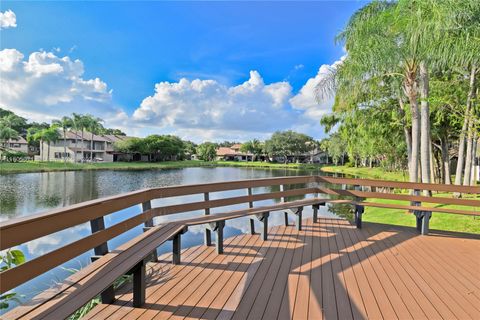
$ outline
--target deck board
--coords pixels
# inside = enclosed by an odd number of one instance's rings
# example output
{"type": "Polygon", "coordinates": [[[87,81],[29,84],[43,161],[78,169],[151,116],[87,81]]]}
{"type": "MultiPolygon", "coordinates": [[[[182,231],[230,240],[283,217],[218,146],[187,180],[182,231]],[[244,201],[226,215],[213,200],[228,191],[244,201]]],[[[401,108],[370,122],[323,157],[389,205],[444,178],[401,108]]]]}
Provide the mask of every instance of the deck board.
{"type": "Polygon", "coordinates": [[[131,286],[127,285],[118,291],[115,303],[98,305],[87,315],[87,319],[322,319],[480,319],[480,236],[435,231],[429,236],[419,236],[413,228],[367,223],[359,230],[344,219],[320,218],[318,224],[307,218],[300,232],[293,226],[276,226],[270,229],[268,241],[262,241],[258,235],[240,235],[225,240],[225,254],[217,255],[213,247],[198,246],[182,250],[182,264],[174,266],[169,263],[171,254],[160,256],[159,262],[148,264],[147,291],[146,304],[140,308],[133,308],[131,286]]]}

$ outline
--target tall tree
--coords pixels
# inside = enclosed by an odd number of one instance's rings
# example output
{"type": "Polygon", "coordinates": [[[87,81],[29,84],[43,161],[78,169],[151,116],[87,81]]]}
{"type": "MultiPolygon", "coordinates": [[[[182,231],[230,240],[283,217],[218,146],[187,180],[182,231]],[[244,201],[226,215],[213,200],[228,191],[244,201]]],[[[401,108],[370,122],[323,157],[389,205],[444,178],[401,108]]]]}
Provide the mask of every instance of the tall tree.
{"type": "Polygon", "coordinates": [[[58,120],[54,120],[52,123],[62,130],[63,136],[63,145],[64,149],[63,158],[64,163],[66,163],[67,147],[67,130],[69,130],[73,125],[73,120],[69,117],[65,116],[58,120]]]}

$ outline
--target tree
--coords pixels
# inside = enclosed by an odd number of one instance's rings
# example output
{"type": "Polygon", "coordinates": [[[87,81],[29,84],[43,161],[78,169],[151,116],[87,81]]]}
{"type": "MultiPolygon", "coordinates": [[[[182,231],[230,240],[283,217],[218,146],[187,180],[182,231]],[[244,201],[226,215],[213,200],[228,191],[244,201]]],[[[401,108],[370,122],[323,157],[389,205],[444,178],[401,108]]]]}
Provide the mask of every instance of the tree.
{"type": "Polygon", "coordinates": [[[253,162],[254,158],[253,160],[254,157],[258,158],[262,153],[263,149],[263,147],[261,143],[258,139],[253,139],[242,144],[239,150],[245,153],[250,153],[253,155],[252,160],[253,162]]]}
{"type": "Polygon", "coordinates": [[[313,143],[313,138],[306,135],[289,130],[290,131],[284,131],[282,132],[278,131],[273,134],[271,138],[265,141],[265,149],[267,153],[271,156],[282,156],[286,164],[289,156],[294,156],[295,160],[297,156],[303,153],[310,151],[313,143]]]}
{"type": "Polygon", "coordinates": [[[66,152],[67,144],[67,130],[69,130],[73,125],[73,120],[69,117],[65,116],[58,120],[54,120],[52,123],[58,127],[61,128],[63,135],[63,143],[64,147],[63,160],[65,164],[66,162],[66,158],[67,150],[66,152]]]}
{"type": "MultiPolygon", "coordinates": [[[[47,150],[47,161],[50,161],[50,146],[52,142],[57,142],[60,137],[60,135],[56,126],[52,126],[48,129],[44,129],[38,133],[41,137],[41,140],[47,142],[48,149],[47,150]]],[[[43,146],[42,144],[42,148],[43,150],[43,146]]]]}
{"type": "Polygon", "coordinates": [[[204,142],[197,147],[197,154],[200,160],[207,161],[214,161],[216,157],[216,145],[210,142],[204,142]]]}
{"type": "MultiPolygon", "coordinates": [[[[85,127],[90,133],[90,161],[94,160],[93,152],[94,148],[94,136],[100,133],[101,132],[103,127],[101,123],[103,120],[97,117],[95,117],[91,115],[87,115],[83,116],[83,123],[85,127]]],[[[82,141],[83,139],[83,130],[82,132],[82,141]]]]}

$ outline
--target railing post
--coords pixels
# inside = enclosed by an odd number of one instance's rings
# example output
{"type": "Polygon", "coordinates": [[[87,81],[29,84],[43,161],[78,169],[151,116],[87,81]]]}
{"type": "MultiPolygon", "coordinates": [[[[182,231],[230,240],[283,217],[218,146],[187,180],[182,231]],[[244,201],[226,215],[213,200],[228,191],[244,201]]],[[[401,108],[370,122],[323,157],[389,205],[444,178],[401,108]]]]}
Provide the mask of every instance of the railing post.
{"type": "Polygon", "coordinates": [[[263,212],[265,213],[257,214],[256,216],[258,220],[262,223],[262,229],[261,236],[263,240],[267,240],[268,236],[268,224],[269,212],[263,212]]]}
{"type": "MultiPolygon", "coordinates": [[[[149,201],[143,202],[142,205],[142,211],[144,212],[152,209],[151,203],[150,199],[149,201]]],[[[144,225],[146,230],[153,227],[154,226],[153,219],[154,218],[152,218],[145,221],[144,225]]],[[[156,249],[152,251],[152,256],[151,254],[152,259],[151,260],[155,262],[158,260],[157,254],[157,250],[156,249]]]]}
{"type": "MultiPolygon", "coordinates": [[[[355,204],[355,219],[356,227],[360,229],[362,228],[362,216],[364,212],[364,207],[363,205],[355,204]]],[[[354,189],[360,191],[361,189],[362,188],[358,185],[356,185],[355,184],[354,189]]],[[[358,202],[362,200],[360,197],[355,197],[355,201],[358,202]]]]}
{"type": "Polygon", "coordinates": [[[432,212],[428,211],[423,211],[423,220],[421,232],[422,235],[428,235],[429,231],[429,222],[432,215],[432,212]]]}
{"type": "MultiPolygon", "coordinates": [[[[109,304],[113,302],[115,298],[115,295],[113,285],[105,289],[101,294],[101,301],[105,304],[109,304]]],[[[90,221],[91,230],[92,234],[100,231],[105,229],[104,216],[97,218],[90,221]]],[[[105,242],[94,248],[95,256],[91,257],[91,260],[94,261],[109,252],[107,242],[105,242]]]]}
{"type": "Polygon", "coordinates": [[[302,219],[303,207],[298,207],[295,212],[296,218],[296,227],[298,231],[301,231],[302,227],[302,219]]]}
{"type": "MultiPolygon", "coordinates": [[[[288,212],[286,211],[284,211],[284,220],[285,226],[288,226],[289,225],[288,220],[288,212]]],[[[283,192],[285,191],[285,185],[281,184],[283,185],[280,185],[280,191],[283,192]]],[[[282,202],[287,202],[286,197],[282,197],[282,202]]]]}
{"type": "Polygon", "coordinates": [[[181,263],[181,233],[179,233],[174,236],[173,235],[172,244],[172,263],[175,265],[177,265],[181,263]]]}
{"type": "Polygon", "coordinates": [[[223,254],[223,230],[225,225],[225,221],[220,221],[216,223],[216,248],[217,254],[223,254]]]}
{"type": "MultiPolygon", "coordinates": [[[[413,213],[415,215],[416,219],[416,227],[417,231],[422,232],[422,224],[424,215],[422,211],[416,210],[414,210],[413,213]]],[[[421,202],[417,201],[412,201],[411,205],[414,206],[421,206],[421,202]]],[[[421,193],[419,189],[414,189],[413,194],[415,196],[420,196],[420,192],[421,193]]]]}
{"type": "Polygon", "coordinates": [[[133,272],[133,307],[141,307],[145,303],[146,287],[146,283],[145,279],[146,273],[146,265],[145,260],[142,260],[134,267],[133,272]]]}
{"type": "MultiPolygon", "coordinates": [[[[207,228],[205,228],[204,238],[204,242],[206,246],[210,246],[212,245],[211,234],[211,230],[207,228]]],[[[206,192],[204,194],[204,202],[209,201],[209,194],[210,193],[206,192]]],[[[205,208],[204,213],[204,215],[210,215],[210,208],[205,208]]]]}
{"type": "Polygon", "coordinates": [[[313,222],[316,223],[318,222],[318,212],[320,204],[314,204],[313,206],[312,204],[313,214],[313,222]]]}
{"type": "MultiPolygon", "coordinates": [[[[254,219],[250,218],[250,231],[252,235],[255,234],[255,230],[254,219]]],[[[248,189],[248,195],[251,196],[253,195],[252,189],[250,186],[248,189]]],[[[251,201],[249,201],[249,207],[250,209],[253,208],[253,202],[251,201]]]]}

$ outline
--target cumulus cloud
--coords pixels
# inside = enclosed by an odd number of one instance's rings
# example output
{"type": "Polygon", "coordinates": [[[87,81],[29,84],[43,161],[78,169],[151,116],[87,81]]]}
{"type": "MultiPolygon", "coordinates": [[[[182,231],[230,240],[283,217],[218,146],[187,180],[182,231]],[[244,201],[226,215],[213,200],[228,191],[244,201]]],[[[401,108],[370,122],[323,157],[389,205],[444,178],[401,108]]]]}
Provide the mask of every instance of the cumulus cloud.
{"type": "Polygon", "coordinates": [[[59,57],[51,52],[40,51],[31,53],[27,59],[22,53],[15,49],[5,49],[0,51],[0,107],[9,109],[33,120],[40,121],[47,121],[65,115],[69,115],[73,112],[91,113],[104,119],[114,121],[118,123],[126,119],[127,114],[112,103],[112,92],[104,81],[98,78],[92,79],[83,79],[84,65],[80,60],[72,60],[69,56],[59,57]]]}
{"type": "Polygon", "coordinates": [[[289,126],[288,100],[292,95],[292,88],[288,82],[278,82],[270,84],[265,84],[263,79],[257,71],[251,71],[249,79],[240,85],[234,86],[226,86],[214,80],[204,80],[196,79],[191,81],[183,78],[177,82],[162,82],[155,85],[155,94],[145,98],[133,115],[133,119],[145,125],[153,125],[165,128],[174,128],[178,130],[203,131],[204,135],[209,132],[213,135],[220,130],[224,133],[228,132],[236,135],[241,132],[258,133],[270,132],[289,126]]]}
{"type": "Polygon", "coordinates": [[[333,99],[334,98],[323,101],[317,101],[315,91],[316,87],[320,81],[326,77],[328,77],[335,71],[345,58],[344,56],[330,65],[325,64],[320,67],[316,76],[307,80],[304,86],[300,89],[299,93],[290,99],[289,101],[292,107],[302,111],[305,118],[309,118],[320,119],[324,115],[332,111],[333,99]]]}
{"type": "Polygon", "coordinates": [[[14,28],[17,27],[16,20],[16,16],[14,12],[10,10],[8,10],[4,12],[0,12],[0,29],[14,28]]]}

